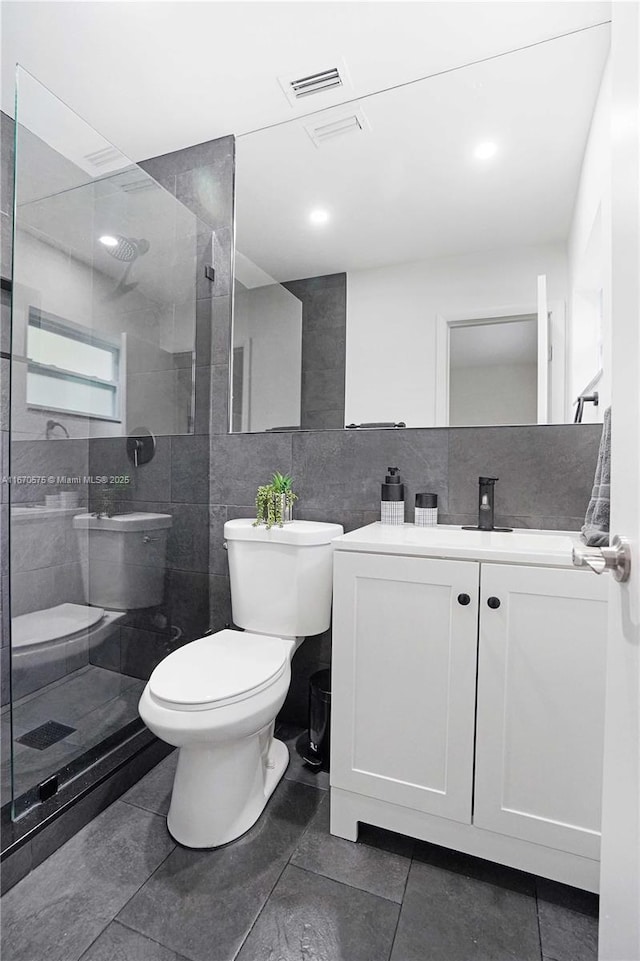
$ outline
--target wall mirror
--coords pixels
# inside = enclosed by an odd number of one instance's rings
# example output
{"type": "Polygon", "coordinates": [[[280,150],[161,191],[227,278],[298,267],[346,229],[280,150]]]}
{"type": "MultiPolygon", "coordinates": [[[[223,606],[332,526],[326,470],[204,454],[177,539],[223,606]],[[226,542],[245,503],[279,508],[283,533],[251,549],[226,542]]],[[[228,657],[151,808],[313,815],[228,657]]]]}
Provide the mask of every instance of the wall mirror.
{"type": "Polygon", "coordinates": [[[608,183],[610,156],[609,27],[602,25],[305,116],[237,138],[237,222],[231,413],[232,431],[333,428],[376,424],[418,426],[573,422],[579,397],[598,398],[579,405],[583,422],[599,421],[609,401],[608,352],[610,216],[608,183]]]}

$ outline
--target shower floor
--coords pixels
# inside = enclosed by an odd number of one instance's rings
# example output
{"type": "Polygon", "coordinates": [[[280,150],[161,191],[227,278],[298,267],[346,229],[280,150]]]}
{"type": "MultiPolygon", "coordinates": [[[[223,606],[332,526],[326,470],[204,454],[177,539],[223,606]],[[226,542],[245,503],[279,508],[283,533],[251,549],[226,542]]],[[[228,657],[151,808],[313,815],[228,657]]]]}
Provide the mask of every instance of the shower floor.
{"type": "MultiPolygon", "coordinates": [[[[16,701],[13,708],[15,791],[16,797],[33,787],[138,717],[137,704],[146,682],[138,679],[89,665],[46,686],[16,701]],[[52,722],[73,728],[73,732],[44,749],[29,747],[15,740],[48,723],[52,722]]],[[[9,711],[2,714],[2,763],[0,767],[0,799],[2,806],[11,799],[10,754],[9,750],[10,734],[9,711]]]]}

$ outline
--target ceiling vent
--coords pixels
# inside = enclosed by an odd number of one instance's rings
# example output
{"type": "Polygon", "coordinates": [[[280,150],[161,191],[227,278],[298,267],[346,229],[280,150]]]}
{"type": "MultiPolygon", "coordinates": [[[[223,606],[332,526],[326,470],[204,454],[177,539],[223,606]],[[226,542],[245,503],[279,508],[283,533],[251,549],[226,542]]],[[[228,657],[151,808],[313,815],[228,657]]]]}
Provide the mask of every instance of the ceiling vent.
{"type": "Polygon", "coordinates": [[[314,74],[290,81],[290,85],[296,100],[318,93],[322,93],[339,86],[343,86],[343,82],[338,68],[334,67],[319,73],[314,74]]]}
{"type": "Polygon", "coordinates": [[[144,176],[133,180],[127,181],[121,179],[117,185],[125,192],[132,193],[152,189],[159,189],[159,185],[149,176],[144,176]]]}
{"type": "Polygon", "coordinates": [[[363,132],[370,129],[370,125],[362,109],[358,106],[355,110],[351,107],[348,111],[339,113],[335,112],[326,113],[321,117],[316,117],[312,123],[305,125],[305,130],[316,147],[321,147],[328,142],[338,138],[363,132]]]}
{"type": "Polygon", "coordinates": [[[119,166],[122,166],[123,157],[119,150],[113,146],[109,146],[92,152],[84,156],[84,160],[91,166],[98,168],[102,168],[111,164],[115,161],[119,161],[119,166]]]}
{"type": "Polygon", "coordinates": [[[352,86],[348,71],[343,58],[338,58],[334,63],[335,65],[313,72],[309,71],[300,75],[290,74],[277,78],[287,98],[292,106],[297,106],[302,103],[306,103],[307,98],[320,95],[326,98],[338,99],[345,90],[350,90],[352,86]]]}

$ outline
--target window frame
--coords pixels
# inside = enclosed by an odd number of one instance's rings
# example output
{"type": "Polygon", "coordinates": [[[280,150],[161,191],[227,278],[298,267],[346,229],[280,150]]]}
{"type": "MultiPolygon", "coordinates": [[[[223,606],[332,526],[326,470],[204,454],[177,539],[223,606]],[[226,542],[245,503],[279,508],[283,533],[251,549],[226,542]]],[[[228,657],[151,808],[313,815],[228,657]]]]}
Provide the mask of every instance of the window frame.
{"type": "Polygon", "coordinates": [[[64,407],[58,407],[27,402],[28,409],[48,411],[115,423],[122,423],[122,390],[121,377],[122,365],[121,360],[122,348],[119,339],[108,340],[104,335],[97,336],[80,325],[30,306],[28,312],[25,350],[27,365],[27,381],[26,390],[28,396],[28,379],[30,371],[52,379],[77,383],[87,386],[98,386],[112,391],[114,412],[112,416],[64,407]],[[41,329],[57,335],[107,351],[112,355],[114,379],[106,380],[90,375],[86,375],[60,367],[41,363],[30,358],[29,353],[29,333],[31,328],[41,329]]]}

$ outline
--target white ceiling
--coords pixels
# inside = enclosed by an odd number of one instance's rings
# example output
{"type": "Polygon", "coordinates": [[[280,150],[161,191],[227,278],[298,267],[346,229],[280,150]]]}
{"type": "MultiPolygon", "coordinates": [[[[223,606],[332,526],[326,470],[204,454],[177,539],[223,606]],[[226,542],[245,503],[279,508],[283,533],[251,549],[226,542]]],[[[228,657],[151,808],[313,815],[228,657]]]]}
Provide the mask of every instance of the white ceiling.
{"type": "Polygon", "coordinates": [[[598,2],[365,2],[209,2],[90,2],[21,2],[2,0],[2,109],[13,116],[13,69],[18,61],[129,156],[138,160],[230,133],[242,133],[298,115],[309,109],[308,100],[296,110],[289,104],[277,80],[278,76],[322,69],[344,56],[354,85],[350,96],[359,97],[388,86],[408,81],[609,19],[611,4],[598,2]]]}
{"type": "MultiPolygon", "coordinates": [[[[296,120],[238,138],[237,144],[237,246],[242,253],[278,281],[507,248],[566,243],[592,116],[609,47],[609,27],[604,25],[357,101],[369,126],[315,146],[306,129],[310,119],[296,120]],[[474,147],[482,141],[494,141],[498,149],[493,159],[475,159],[474,147]],[[318,227],[309,222],[309,213],[316,207],[327,211],[328,222],[318,227]]],[[[314,116],[317,122],[343,114],[345,107],[314,116]]]]}

